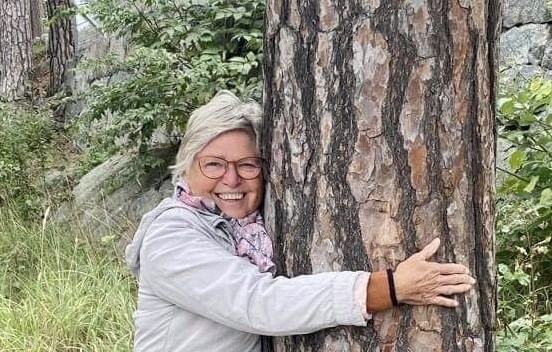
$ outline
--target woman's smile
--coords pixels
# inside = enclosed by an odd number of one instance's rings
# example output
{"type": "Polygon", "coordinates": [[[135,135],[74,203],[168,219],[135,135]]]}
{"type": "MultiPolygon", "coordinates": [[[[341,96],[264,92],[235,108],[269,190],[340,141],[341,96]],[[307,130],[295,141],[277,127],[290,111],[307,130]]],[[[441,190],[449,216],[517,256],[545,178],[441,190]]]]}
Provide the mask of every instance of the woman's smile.
{"type": "Polygon", "coordinates": [[[215,193],[216,196],[221,199],[227,201],[234,201],[243,199],[245,195],[245,193],[215,193]]]}

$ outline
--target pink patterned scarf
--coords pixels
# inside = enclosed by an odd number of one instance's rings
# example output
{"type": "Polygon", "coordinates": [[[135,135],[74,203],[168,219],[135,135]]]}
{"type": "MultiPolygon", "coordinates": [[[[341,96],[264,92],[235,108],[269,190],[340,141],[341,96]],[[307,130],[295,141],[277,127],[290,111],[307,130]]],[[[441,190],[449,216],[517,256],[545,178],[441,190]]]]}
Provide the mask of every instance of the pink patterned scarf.
{"type": "Polygon", "coordinates": [[[264,226],[263,218],[259,211],[255,211],[244,218],[240,219],[229,218],[223,214],[212,199],[192,195],[186,182],[181,180],[176,184],[175,197],[182,202],[187,205],[197,209],[204,210],[223,217],[230,223],[236,242],[236,255],[247,259],[258,267],[260,272],[269,272],[274,275],[276,271],[276,267],[272,259],[273,255],[272,242],[264,226]]]}

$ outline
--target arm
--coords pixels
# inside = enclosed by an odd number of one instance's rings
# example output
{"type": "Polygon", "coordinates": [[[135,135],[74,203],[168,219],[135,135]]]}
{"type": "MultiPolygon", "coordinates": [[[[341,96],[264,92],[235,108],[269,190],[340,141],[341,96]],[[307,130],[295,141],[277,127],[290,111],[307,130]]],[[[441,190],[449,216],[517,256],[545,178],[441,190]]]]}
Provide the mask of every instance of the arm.
{"type": "Polygon", "coordinates": [[[258,268],[242,258],[234,256],[209,237],[185,222],[186,213],[179,209],[171,209],[158,217],[150,226],[141,251],[141,271],[140,280],[147,281],[157,296],[184,309],[235,329],[259,334],[276,335],[302,334],[337,325],[366,325],[365,320],[353,301],[353,288],[356,278],[361,274],[352,272],[328,273],[300,276],[290,279],[284,277],[274,278],[268,273],[259,273],[258,268]]]}

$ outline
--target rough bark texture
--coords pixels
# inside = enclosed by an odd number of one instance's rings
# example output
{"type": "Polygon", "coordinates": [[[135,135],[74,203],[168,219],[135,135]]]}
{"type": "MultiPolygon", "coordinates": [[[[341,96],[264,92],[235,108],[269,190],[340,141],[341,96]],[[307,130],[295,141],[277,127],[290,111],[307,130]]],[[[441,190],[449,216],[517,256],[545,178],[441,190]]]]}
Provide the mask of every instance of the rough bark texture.
{"type": "Polygon", "coordinates": [[[24,97],[28,89],[28,76],[31,69],[31,47],[32,41],[31,37],[30,14],[29,1],[13,0],[2,0],[0,3],[0,99],[6,101],[16,100],[24,97]]]}
{"type": "Polygon", "coordinates": [[[71,5],[70,0],[47,0],[47,10],[48,18],[56,20],[51,23],[49,31],[49,37],[50,75],[50,81],[49,94],[52,95],[65,89],[66,77],[70,69],[74,67],[75,47],[75,20],[74,16],[62,15],[71,5]]]}
{"type": "Polygon", "coordinates": [[[308,335],[276,339],[275,351],[494,351],[496,292],[494,249],[494,182],[495,126],[494,105],[497,39],[499,31],[501,0],[466,0],[357,1],[335,0],[268,0],[266,17],[264,106],[265,110],[264,153],[270,164],[266,209],[269,230],[274,234],[280,273],[291,276],[324,271],[347,270],[379,270],[395,266],[436,237],[441,237],[442,244],[435,259],[440,262],[457,262],[468,266],[477,281],[476,289],[459,299],[461,306],[457,309],[405,306],[375,315],[367,328],[339,327],[308,335]]]}
{"type": "Polygon", "coordinates": [[[31,26],[32,38],[36,38],[42,36],[42,20],[44,15],[43,2],[42,0],[30,0],[31,22],[31,26]]]}
{"type": "MultiPolygon", "coordinates": [[[[71,95],[71,85],[67,84],[70,80],[71,69],[75,68],[76,60],[75,56],[76,50],[76,23],[75,16],[69,15],[69,10],[72,5],[71,0],[47,0],[47,14],[50,21],[48,50],[50,62],[50,82],[48,91],[48,95],[53,95],[59,93],[63,95],[71,95]]],[[[63,102],[53,110],[53,118],[57,129],[63,129],[65,125],[67,103],[63,102]]]]}

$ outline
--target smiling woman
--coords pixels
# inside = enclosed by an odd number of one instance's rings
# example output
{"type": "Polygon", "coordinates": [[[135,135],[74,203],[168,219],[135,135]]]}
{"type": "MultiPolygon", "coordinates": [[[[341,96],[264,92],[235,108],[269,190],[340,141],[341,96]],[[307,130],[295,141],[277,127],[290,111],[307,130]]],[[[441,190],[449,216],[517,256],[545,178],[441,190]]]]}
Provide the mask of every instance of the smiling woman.
{"type": "Polygon", "coordinates": [[[258,139],[261,119],[261,107],[255,103],[243,103],[230,92],[221,91],[207,104],[194,111],[190,118],[173,170],[175,188],[174,197],[165,200],[156,208],[144,216],[132,243],[126,249],[127,262],[139,279],[139,290],[135,321],[135,351],[165,351],[258,352],[262,350],[261,335],[284,335],[303,334],[338,325],[365,326],[372,312],[382,311],[400,303],[417,304],[434,304],[453,308],[457,303],[450,295],[466,292],[475,283],[464,266],[456,264],[440,264],[428,262],[440,244],[436,239],[422,250],[398,265],[395,274],[391,270],[380,272],[334,272],[300,276],[292,278],[275,277],[276,269],[273,259],[272,241],[265,229],[261,209],[264,185],[258,139]]]}

